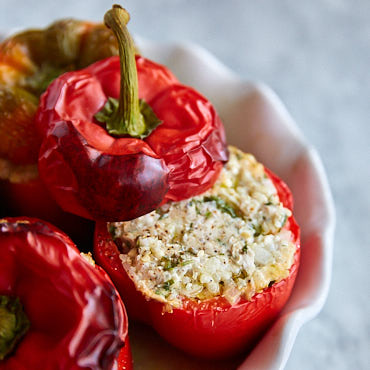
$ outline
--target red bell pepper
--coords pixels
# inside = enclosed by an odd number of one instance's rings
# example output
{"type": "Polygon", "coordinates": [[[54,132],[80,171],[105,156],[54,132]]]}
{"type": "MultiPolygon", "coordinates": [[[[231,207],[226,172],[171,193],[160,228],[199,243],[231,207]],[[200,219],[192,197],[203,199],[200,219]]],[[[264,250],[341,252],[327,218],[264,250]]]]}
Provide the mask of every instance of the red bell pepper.
{"type": "Polygon", "coordinates": [[[169,200],[180,200],[202,193],[213,185],[228,155],[223,126],[210,102],[194,90],[179,83],[169,70],[142,57],[135,58],[133,44],[125,25],[129,19],[128,13],[119,6],[115,6],[105,15],[105,22],[117,36],[121,58],[113,57],[96,63],[81,71],[67,73],[54,81],[42,97],[37,116],[37,123],[43,138],[39,159],[39,169],[41,177],[56,200],[64,210],[87,218],[108,221],[129,220],[149,212],[169,200]]]}
{"type": "MultiPolygon", "coordinates": [[[[125,270],[119,257],[120,252],[107,229],[107,223],[97,222],[95,232],[94,256],[98,264],[106,270],[120,293],[126,305],[130,318],[141,321],[150,325],[163,337],[173,345],[192,355],[209,358],[217,358],[226,357],[251,348],[263,334],[276,318],[288,299],[292,290],[298,269],[300,253],[299,238],[299,229],[292,215],[284,226],[291,231],[297,248],[289,276],[283,280],[267,288],[262,292],[254,295],[251,300],[242,299],[234,304],[230,304],[224,297],[218,297],[198,303],[189,299],[184,300],[182,308],[173,308],[173,312],[168,312],[163,303],[146,297],[137,290],[133,282],[125,270]]],[[[266,172],[273,182],[277,190],[281,202],[288,208],[292,209],[292,196],[286,184],[267,169],[266,172]]]]}
{"type": "Polygon", "coordinates": [[[7,369],[98,369],[132,369],[131,357],[128,341],[128,323],[125,309],[119,296],[110,279],[100,267],[93,265],[81,256],[75,245],[66,235],[50,224],[31,218],[8,218],[0,220],[0,369],[7,369]]]}
{"type": "Polygon", "coordinates": [[[38,155],[41,143],[34,121],[40,95],[54,78],[68,70],[80,69],[106,57],[118,54],[117,43],[113,34],[104,25],[69,19],[55,22],[47,28],[27,30],[12,36],[0,43],[0,216],[29,216],[41,218],[53,223],[68,233],[79,246],[84,247],[92,243],[88,236],[92,234],[93,224],[76,216],[66,215],[49,194],[38,175],[37,167],[38,155]]]}

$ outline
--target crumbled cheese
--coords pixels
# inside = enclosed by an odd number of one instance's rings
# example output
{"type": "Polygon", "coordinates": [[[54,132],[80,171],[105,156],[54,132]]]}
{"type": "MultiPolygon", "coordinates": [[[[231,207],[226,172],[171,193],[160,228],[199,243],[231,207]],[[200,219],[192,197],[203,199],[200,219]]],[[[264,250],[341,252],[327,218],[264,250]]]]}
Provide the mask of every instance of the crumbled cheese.
{"type": "Polygon", "coordinates": [[[175,307],[180,306],[182,297],[203,300],[222,295],[232,303],[237,301],[241,296],[250,299],[255,293],[263,290],[272,282],[279,281],[288,276],[296,248],[292,242],[290,230],[282,229],[291,212],[282,205],[272,182],[266,175],[262,164],[258,163],[252,155],[244,153],[230,146],[230,158],[213,188],[202,195],[184,201],[169,203],[155,211],[131,221],[111,223],[109,227],[115,239],[132,240],[134,246],[128,252],[120,255],[124,267],[138,288],[148,296],[170,304],[175,307]]]}

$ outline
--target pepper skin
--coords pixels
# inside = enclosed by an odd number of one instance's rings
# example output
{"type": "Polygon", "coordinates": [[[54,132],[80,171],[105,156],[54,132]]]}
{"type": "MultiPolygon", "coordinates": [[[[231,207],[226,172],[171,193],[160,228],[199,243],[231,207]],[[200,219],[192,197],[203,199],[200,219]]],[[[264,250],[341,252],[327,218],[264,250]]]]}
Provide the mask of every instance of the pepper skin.
{"type": "MultiPolygon", "coordinates": [[[[21,303],[30,323],[29,329],[16,346],[0,363],[0,369],[122,369],[132,369],[131,357],[128,341],[128,323],[125,309],[117,292],[106,273],[99,267],[93,265],[80,255],[74,244],[66,235],[50,224],[31,218],[8,218],[0,220],[0,296],[17,297],[21,303]]],[[[7,327],[1,323],[3,329],[7,327]]]]}
{"type": "MultiPolygon", "coordinates": [[[[124,269],[119,256],[119,249],[109,234],[106,223],[97,222],[95,232],[94,256],[98,264],[106,270],[120,293],[126,305],[130,318],[149,324],[164,338],[173,345],[192,355],[211,359],[227,357],[251,349],[276,318],[288,299],[292,290],[298,269],[300,253],[299,238],[299,229],[292,215],[284,226],[291,231],[297,248],[289,276],[283,280],[254,295],[250,301],[241,298],[238,302],[232,305],[224,297],[218,297],[200,302],[188,299],[184,300],[182,308],[174,308],[170,313],[163,303],[146,297],[136,289],[135,285],[124,269]]],[[[266,169],[266,171],[277,189],[279,197],[285,207],[292,208],[292,199],[289,188],[276,176],[266,169]]]]}
{"type": "Polygon", "coordinates": [[[88,222],[75,216],[66,215],[49,194],[47,190],[40,180],[38,174],[37,163],[41,140],[35,127],[34,118],[37,108],[40,95],[54,78],[66,71],[83,68],[98,60],[118,54],[117,42],[113,34],[104,25],[69,19],[64,19],[56,22],[44,29],[27,30],[9,37],[0,44],[0,198],[2,215],[19,215],[37,217],[48,220],[64,230],[77,242],[86,245],[90,242],[82,235],[81,231],[93,227],[88,222]],[[32,193],[39,195],[37,203],[32,197],[32,193]]]}
{"type": "MultiPolygon", "coordinates": [[[[98,62],[80,71],[67,73],[54,81],[42,97],[37,115],[37,122],[43,141],[39,157],[39,169],[41,177],[56,200],[64,210],[91,219],[107,221],[129,220],[149,212],[169,200],[180,200],[202,193],[213,185],[224,163],[228,158],[224,129],[211,103],[194,90],[179,83],[168,69],[142,57],[136,57],[137,78],[132,83],[138,91],[138,97],[146,102],[162,122],[150,135],[144,138],[112,135],[94,116],[104,108],[109,98],[121,98],[129,73],[123,74],[120,70],[125,60],[121,54],[121,59],[114,57],[98,62]]],[[[125,70],[131,72],[135,64],[134,58],[125,70]]],[[[122,46],[125,53],[130,53],[129,47],[122,46]]]]}

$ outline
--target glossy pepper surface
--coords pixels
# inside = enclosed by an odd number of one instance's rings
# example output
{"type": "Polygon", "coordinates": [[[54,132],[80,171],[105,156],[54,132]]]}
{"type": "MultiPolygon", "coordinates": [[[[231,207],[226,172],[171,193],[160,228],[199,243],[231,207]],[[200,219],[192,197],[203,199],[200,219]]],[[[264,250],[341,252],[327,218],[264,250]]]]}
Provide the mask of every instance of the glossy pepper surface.
{"type": "MultiPolygon", "coordinates": [[[[112,279],[125,302],[130,318],[150,324],[162,337],[175,346],[192,355],[208,358],[218,358],[230,356],[251,349],[276,318],[288,299],[294,284],[299,264],[300,251],[299,240],[299,229],[292,215],[287,221],[285,227],[292,232],[293,240],[297,247],[292,266],[288,277],[283,280],[272,285],[261,292],[256,294],[249,300],[242,298],[234,304],[230,304],[223,296],[198,302],[194,300],[184,299],[182,308],[172,308],[172,312],[162,303],[144,296],[135,286],[133,282],[125,270],[119,257],[120,251],[108,231],[106,223],[100,222],[96,223],[94,253],[97,263],[105,269],[112,279]]],[[[287,186],[276,176],[267,169],[266,172],[273,182],[277,190],[280,200],[287,208],[292,209],[292,196],[287,186]]]]}
{"type": "Polygon", "coordinates": [[[35,126],[34,119],[38,104],[40,95],[54,78],[67,71],[85,67],[98,60],[118,54],[117,42],[112,32],[103,25],[70,19],[66,19],[55,22],[46,29],[27,30],[9,37],[0,44],[0,199],[3,215],[22,215],[33,216],[45,219],[57,225],[74,237],[79,235],[76,225],[80,224],[79,230],[89,225],[76,217],[66,216],[50,195],[38,176],[37,163],[41,141],[35,126]]]}
{"type": "Polygon", "coordinates": [[[0,369],[131,369],[131,356],[128,341],[128,324],[125,309],[119,296],[111,281],[104,271],[81,256],[72,241],[63,233],[51,225],[32,218],[9,218],[0,220],[0,303],[0,369]],[[22,332],[18,328],[26,328],[22,332]]]}
{"type": "Polygon", "coordinates": [[[116,5],[105,17],[106,23],[115,33],[119,41],[120,57],[113,57],[96,63],[80,71],[67,73],[54,81],[42,97],[37,116],[37,123],[43,138],[39,159],[39,169],[42,179],[63,209],[87,218],[108,221],[132,219],[149,212],[169,200],[181,200],[203,192],[212,186],[228,156],[223,125],[210,102],[194,90],[179,83],[168,69],[145,58],[134,56],[131,39],[125,26],[129,18],[128,13],[116,5]]]}

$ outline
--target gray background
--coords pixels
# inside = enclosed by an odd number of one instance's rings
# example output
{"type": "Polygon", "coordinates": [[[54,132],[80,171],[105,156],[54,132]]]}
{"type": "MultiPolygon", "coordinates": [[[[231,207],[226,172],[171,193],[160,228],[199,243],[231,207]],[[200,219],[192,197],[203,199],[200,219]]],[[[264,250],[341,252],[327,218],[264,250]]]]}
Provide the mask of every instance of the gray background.
{"type": "MultiPolygon", "coordinates": [[[[370,235],[370,165],[370,0],[313,0],[307,1],[287,0],[231,0],[227,1],[207,0],[127,0],[122,3],[132,14],[131,31],[147,38],[159,41],[189,40],[198,43],[213,53],[224,63],[246,79],[263,81],[272,87],[282,99],[306,137],[318,149],[326,168],[336,204],[337,222],[332,284],[327,303],[318,317],[303,327],[299,334],[286,368],[290,370],[301,369],[370,369],[370,293],[369,289],[370,235]]],[[[93,0],[89,1],[73,0],[53,1],[17,0],[0,0],[0,30],[16,27],[45,26],[53,20],[62,17],[101,20],[105,10],[111,6],[111,1],[93,0]]]]}

